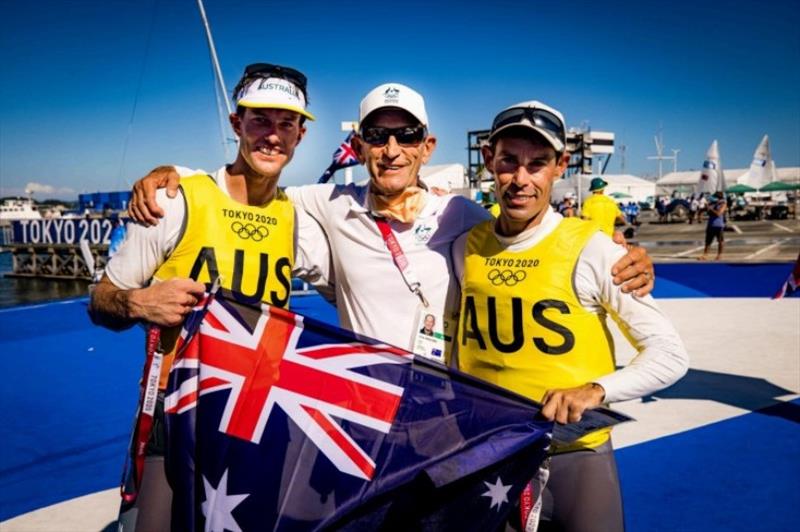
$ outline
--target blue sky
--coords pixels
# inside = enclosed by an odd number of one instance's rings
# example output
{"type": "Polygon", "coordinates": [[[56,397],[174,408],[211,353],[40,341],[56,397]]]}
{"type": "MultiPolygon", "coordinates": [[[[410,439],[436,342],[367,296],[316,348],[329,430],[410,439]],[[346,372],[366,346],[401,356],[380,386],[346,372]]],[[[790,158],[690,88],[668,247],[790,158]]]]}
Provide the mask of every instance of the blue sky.
{"type": "MultiPolygon", "coordinates": [[[[268,2],[261,0],[204,0],[229,90],[246,64],[259,61],[291,65],[307,73],[310,81],[310,110],[318,117],[282,178],[282,184],[315,183],[342,137],[340,121],[356,120],[359,100],[373,87],[388,80],[408,84],[425,95],[432,128],[440,142],[431,164],[467,161],[466,131],[488,127],[495,112],[520,100],[539,99],[561,109],[572,127],[587,122],[593,129],[614,131],[626,150],[626,171],[639,175],[656,174],[654,136],[661,125],[666,149],[679,148],[679,170],[698,169],[712,140],[718,139],[725,168],[746,168],[761,137],[768,133],[777,166],[800,166],[800,1],[656,2],[650,0],[593,2],[491,1],[268,2]]],[[[123,189],[153,166],[170,162],[213,170],[225,161],[216,108],[213,76],[201,21],[194,0],[44,0],[33,2],[0,0],[0,195],[19,194],[29,182],[41,184],[35,198],[74,197],[78,192],[123,189]]],[[[620,154],[613,156],[607,171],[620,172],[620,154]]]]}

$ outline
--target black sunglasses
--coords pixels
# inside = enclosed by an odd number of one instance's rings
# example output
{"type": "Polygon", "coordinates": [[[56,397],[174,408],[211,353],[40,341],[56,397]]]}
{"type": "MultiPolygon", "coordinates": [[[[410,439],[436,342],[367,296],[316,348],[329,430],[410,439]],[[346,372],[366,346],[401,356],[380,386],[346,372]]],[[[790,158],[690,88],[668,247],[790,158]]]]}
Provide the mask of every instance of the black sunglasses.
{"type": "Polygon", "coordinates": [[[246,66],[244,78],[256,77],[276,77],[290,81],[302,89],[303,93],[306,93],[307,81],[307,77],[299,71],[290,67],[283,66],[265,63],[257,63],[246,66]]]}
{"type": "Polygon", "coordinates": [[[544,129],[552,133],[566,145],[565,131],[563,122],[554,114],[546,110],[533,108],[513,108],[499,113],[495,118],[492,127],[492,131],[511,124],[521,123],[524,118],[537,127],[544,129]]]}
{"type": "Polygon", "coordinates": [[[369,144],[377,146],[382,146],[388,143],[389,138],[393,136],[398,144],[403,145],[416,145],[422,142],[427,135],[427,130],[422,124],[417,126],[409,126],[397,128],[371,127],[362,128],[360,132],[360,137],[369,144]]]}

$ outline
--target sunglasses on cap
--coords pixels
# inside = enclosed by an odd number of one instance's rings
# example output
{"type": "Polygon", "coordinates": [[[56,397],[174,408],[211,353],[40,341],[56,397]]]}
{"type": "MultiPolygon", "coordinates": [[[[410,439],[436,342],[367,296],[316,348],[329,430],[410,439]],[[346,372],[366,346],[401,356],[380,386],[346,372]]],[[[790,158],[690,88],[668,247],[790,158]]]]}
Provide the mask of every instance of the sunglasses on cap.
{"type": "Polygon", "coordinates": [[[565,130],[562,121],[554,114],[546,110],[534,108],[513,108],[502,112],[495,117],[492,127],[493,132],[500,128],[508,125],[520,123],[525,119],[537,127],[550,132],[566,145],[565,138],[565,130]]]}
{"type": "Polygon", "coordinates": [[[283,66],[265,63],[257,63],[246,66],[244,78],[255,77],[265,77],[263,78],[275,77],[288,80],[298,86],[305,94],[307,85],[307,77],[299,71],[290,67],[283,66]]]}
{"type": "Polygon", "coordinates": [[[389,138],[393,136],[398,144],[403,145],[416,145],[422,142],[427,134],[426,128],[422,125],[416,126],[409,126],[397,128],[371,127],[362,128],[360,132],[360,136],[366,143],[377,146],[382,146],[388,143],[389,138]]]}

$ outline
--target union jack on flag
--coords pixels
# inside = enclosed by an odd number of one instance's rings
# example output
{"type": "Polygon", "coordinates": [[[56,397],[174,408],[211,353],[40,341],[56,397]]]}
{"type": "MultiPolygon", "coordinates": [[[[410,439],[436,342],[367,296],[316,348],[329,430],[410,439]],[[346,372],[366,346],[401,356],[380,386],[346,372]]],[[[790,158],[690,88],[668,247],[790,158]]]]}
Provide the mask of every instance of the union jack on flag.
{"type": "Polygon", "coordinates": [[[351,131],[346,138],[333,153],[332,162],[319,179],[317,183],[324,183],[328,182],[335,172],[340,169],[345,168],[359,164],[354,148],[352,146],[351,141],[356,131],[351,131]]]}
{"type": "Polygon", "coordinates": [[[165,413],[180,414],[196,407],[199,396],[229,390],[219,426],[219,432],[257,444],[261,443],[265,427],[275,407],[279,407],[304,431],[306,435],[341,472],[365,479],[373,477],[375,463],[342,429],[334,418],[350,421],[388,434],[403,392],[401,387],[358,373],[352,369],[371,365],[410,363],[410,354],[388,345],[353,342],[341,344],[324,344],[303,348],[296,347],[302,328],[303,317],[279,308],[267,306],[251,327],[227,300],[217,298],[210,303],[198,333],[191,341],[183,355],[173,366],[173,371],[187,369],[174,391],[165,398],[165,413]]]}
{"type": "Polygon", "coordinates": [[[497,508],[501,491],[509,502],[520,493],[544,457],[551,426],[534,422],[536,405],[438,366],[415,360],[411,353],[267,304],[257,307],[241,305],[223,289],[199,304],[185,322],[164,403],[167,426],[167,471],[173,491],[172,529],[177,530],[245,530],[316,529],[358,522],[359,529],[372,529],[396,512],[402,529],[426,528],[428,519],[434,527],[445,519],[485,524],[488,530],[505,517],[511,505],[497,508]],[[467,515],[463,507],[472,501],[480,515],[467,515]],[[443,504],[435,504],[441,486],[443,504]],[[417,508],[412,512],[404,510],[403,503],[417,508]],[[494,491],[490,500],[486,494],[489,484],[494,491]]]}

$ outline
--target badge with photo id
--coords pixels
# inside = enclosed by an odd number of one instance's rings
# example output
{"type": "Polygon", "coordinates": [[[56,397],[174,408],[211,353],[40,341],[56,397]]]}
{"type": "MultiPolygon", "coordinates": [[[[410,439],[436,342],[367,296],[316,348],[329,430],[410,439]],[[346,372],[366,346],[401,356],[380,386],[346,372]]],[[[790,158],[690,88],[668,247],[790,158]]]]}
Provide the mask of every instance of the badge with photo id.
{"type": "Polygon", "coordinates": [[[415,354],[440,363],[445,364],[446,345],[452,341],[453,324],[443,317],[445,312],[432,306],[425,307],[421,305],[418,308],[415,321],[416,325],[412,346],[415,354]]]}

